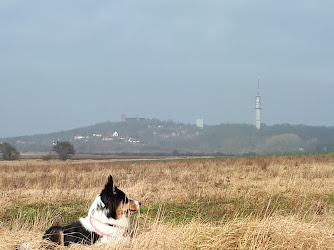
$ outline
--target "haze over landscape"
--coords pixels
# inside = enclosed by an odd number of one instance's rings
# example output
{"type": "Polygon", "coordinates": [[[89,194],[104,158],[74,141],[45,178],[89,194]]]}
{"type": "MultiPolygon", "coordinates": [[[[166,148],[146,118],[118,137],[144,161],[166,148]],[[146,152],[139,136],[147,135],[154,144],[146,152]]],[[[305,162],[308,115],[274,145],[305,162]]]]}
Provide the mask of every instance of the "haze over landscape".
{"type": "Polygon", "coordinates": [[[122,1],[108,0],[90,1],[84,0],[56,1],[34,0],[0,0],[0,170],[0,233],[0,249],[62,249],[70,244],[69,249],[204,249],[334,249],[334,117],[331,112],[334,105],[334,0],[279,0],[132,0],[122,1]]]}
{"type": "Polygon", "coordinates": [[[30,1],[2,0],[0,4],[0,82],[2,102],[0,109],[2,116],[0,127],[0,138],[61,131],[108,121],[120,121],[120,115],[125,112],[128,117],[156,118],[194,124],[197,117],[204,117],[205,124],[236,123],[255,124],[255,99],[258,77],[260,77],[260,92],[262,96],[262,122],[270,125],[283,123],[333,126],[334,118],[329,112],[334,103],[333,95],[334,89],[334,54],[333,1],[245,1],[195,1],[191,0],[177,1],[78,1],[30,1]]]}

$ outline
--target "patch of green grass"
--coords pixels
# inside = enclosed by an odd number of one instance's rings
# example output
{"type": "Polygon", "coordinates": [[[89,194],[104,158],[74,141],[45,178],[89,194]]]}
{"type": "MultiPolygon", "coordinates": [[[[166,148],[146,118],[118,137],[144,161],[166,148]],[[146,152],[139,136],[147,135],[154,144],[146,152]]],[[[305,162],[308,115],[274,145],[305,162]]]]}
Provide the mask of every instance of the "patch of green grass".
{"type": "Polygon", "coordinates": [[[272,196],[269,206],[269,207],[273,209],[284,210],[282,211],[294,210],[295,208],[295,204],[294,204],[282,193],[278,193],[272,196]]]}
{"type": "Polygon", "coordinates": [[[333,204],[334,206],[334,194],[327,194],[324,198],[324,202],[327,204],[332,206],[333,204]]]}
{"type": "Polygon", "coordinates": [[[147,216],[149,221],[154,221],[159,214],[164,222],[165,221],[176,224],[187,222],[194,220],[199,220],[202,222],[220,222],[230,214],[232,216],[229,212],[229,201],[225,200],[191,200],[185,203],[178,203],[173,200],[169,202],[162,205],[154,204],[145,207],[141,207],[141,213],[147,216]]]}
{"type": "Polygon", "coordinates": [[[9,208],[1,214],[1,221],[10,228],[12,227],[12,223],[18,221],[23,224],[33,224],[37,220],[51,220],[61,225],[69,223],[78,220],[79,217],[86,216],[89,208],[88,202],[80,200],[78,201],[69,202],[61,203],[54,203],[50,204],[45,202],[31,204],[15,203],[9,208]]]}
{"type": "MultiPolygon", "coordinates": [[[[149,222],[153,222],[159,214],[161,220],[168,222],[177,224],[187,222],[194,220],[199,220],[202,222],[208,222],[218,224],[237,218],[253,217],[262,218],[275,213],[283,215],[302,214],[306,220],[307,215],[314,216],[314,211],[310,210],[311,205],[305,203],[308,200],[300,200],[301,204],[296,204],[296,200],[291,199],[281,192],[270,197],[245,197],[243,196],[232,198],[212,200],[193,200],[183,203],[178,203],[173,200],[170,201],[161,205],[157,204],[151,204],[145,207],[141,207],[141,213],[144,214],[149,222]]],[[[331,198],[334,205],[334,196],[331,198]]]]}

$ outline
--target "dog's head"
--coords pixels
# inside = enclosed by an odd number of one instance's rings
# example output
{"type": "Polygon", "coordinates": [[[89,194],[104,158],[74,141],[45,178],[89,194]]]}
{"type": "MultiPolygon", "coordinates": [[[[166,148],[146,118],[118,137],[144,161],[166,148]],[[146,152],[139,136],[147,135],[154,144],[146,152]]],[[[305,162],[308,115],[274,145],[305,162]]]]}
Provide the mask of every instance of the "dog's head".
{"type": "Polygon", "coordinates": [[[130,212],[139,210],[141,205],[139,201],[132,200],[127,197],[124,192],[117,188],[114,184],[112,176],[110,175],[106,184],[100,195],[101,196],[101,200],[104,204],[106,210],[107,208],[108,214],[107,212],[107,217],[111,217],[115,219],[119,219],[122,215],[127,214],[130,212]]]}

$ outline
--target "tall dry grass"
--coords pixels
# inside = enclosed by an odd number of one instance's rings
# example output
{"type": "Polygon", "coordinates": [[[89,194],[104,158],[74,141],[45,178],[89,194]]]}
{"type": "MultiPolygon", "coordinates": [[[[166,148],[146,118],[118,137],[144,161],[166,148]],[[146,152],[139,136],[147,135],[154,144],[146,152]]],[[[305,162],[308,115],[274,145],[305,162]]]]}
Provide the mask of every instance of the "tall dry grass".
{"type": "MultiPolygon", "coordinates": [[[[139,249],[189,249],[193,248],[206,249],[334,249],[334,222],[333,218],[334,194],[334,155],[316,155],[309,156],[263,157],[255,158],[188,160],[156,161],[69,161],[65,162],[55,161],[28,160],[11,162],[0,162],[0,185],[1,189],[0,198],[0,249],[13,249],[13,245],[32,240],[34,248],[41,244],[41,236],[46,228],[54,223],[60,222],[62,217],[75,214],[76,210],[88,211],[89,205],[104,185],[109,174],[113,175],[117,184],[128,196],[141,201],[143,206],[142,214],[132,218],[134,227],[134,235],[131,245],[121,247],[139,249]],[[38,213],[31,214],[34,208],[38,213]]],[[[72,246],[71,249],[82,249],[82,246],[72,246]]]]}

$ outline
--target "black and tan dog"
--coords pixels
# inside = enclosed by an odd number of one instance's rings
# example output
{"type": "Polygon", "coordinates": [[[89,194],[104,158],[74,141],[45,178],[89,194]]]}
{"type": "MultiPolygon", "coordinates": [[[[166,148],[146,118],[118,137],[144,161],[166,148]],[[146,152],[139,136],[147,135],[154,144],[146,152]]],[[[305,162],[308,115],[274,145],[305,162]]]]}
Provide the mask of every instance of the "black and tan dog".
{"type": "Polygon", "coordinates": [[[78,221],[66,226],[52,226],[44,234],[43,239],[62,245],[68,246],[72,243],[77,243],[89,245],[94,243],[99,244],[114,242],[127,242],[131,239],[128,234],[130,223],[128,216],[129,212],[140,210],[140,202],[128,199],[124,192],[119,189],[114,185],[112,176],[109,176],[108,181],[102,191],[95,199],[89,210],[87,217],[78,219],[78,221]]]}

